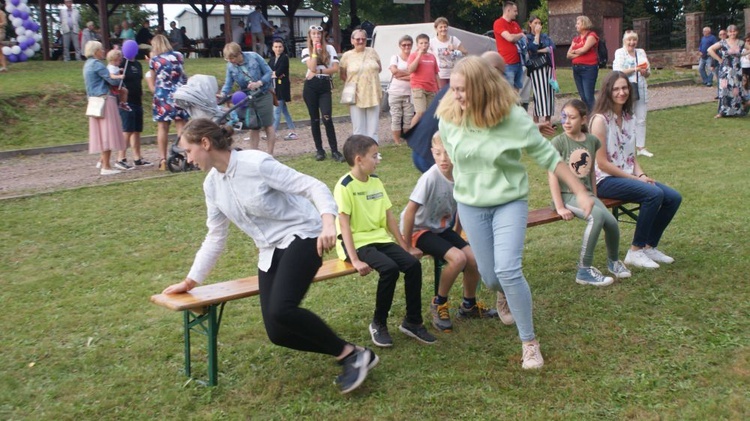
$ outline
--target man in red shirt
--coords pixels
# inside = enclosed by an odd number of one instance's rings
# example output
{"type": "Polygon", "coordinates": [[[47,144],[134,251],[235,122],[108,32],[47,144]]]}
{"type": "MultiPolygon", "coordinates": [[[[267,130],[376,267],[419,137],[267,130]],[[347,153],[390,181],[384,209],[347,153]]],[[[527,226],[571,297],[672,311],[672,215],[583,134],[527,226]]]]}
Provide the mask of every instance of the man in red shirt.
{"type": "Polygon", "coordinates": [[[505,1],[503,8],[503,15],[494,22],[493,29],[494,34],[498,51],[506,62],[505,76],[508,81],[512,85],[519,91],[522,87],[523,67],[516,43],[524,37],[523,31],[519,25],[515,20],[518,14],[518,9],[516,4],[512,1],[505,1]]]}

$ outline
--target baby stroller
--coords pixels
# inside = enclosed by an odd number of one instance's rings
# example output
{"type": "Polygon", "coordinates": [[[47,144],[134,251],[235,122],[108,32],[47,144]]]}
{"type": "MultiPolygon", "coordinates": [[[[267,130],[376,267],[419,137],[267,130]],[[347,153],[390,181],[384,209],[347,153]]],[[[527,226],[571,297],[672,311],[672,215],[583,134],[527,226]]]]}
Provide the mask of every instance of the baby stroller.
{"type": "MultiPolygon", "coordinates": [[[[247,100],[240,102],[226,112],[219,105],[230,98],[226,98],[218,103],[215,94],[218,90],[218,84],[215,76],[205,75],[194,75],[188,79],[187,83],[177,88],[173,95],[176,105],[186,110],[192,118],[208,118],[219,124],[226,120],[236,109],[247,105],[247,100]]],[[[183,149],[178,146],[179,138],[169,148],[166,164],[168,169],[172,172],[180,172],[197,170],[197,167],[189,163],[183,149]]]]}

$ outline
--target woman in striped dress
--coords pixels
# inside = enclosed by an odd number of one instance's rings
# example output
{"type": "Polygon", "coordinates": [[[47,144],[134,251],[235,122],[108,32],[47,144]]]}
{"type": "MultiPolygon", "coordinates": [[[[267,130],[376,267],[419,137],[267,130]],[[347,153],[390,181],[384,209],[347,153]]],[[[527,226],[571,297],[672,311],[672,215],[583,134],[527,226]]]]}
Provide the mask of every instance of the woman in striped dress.
{"type": "Polygon", "coordinates": [[[554,92],[552,87],[549,82],[552,71],[551,67],[554,44],[549,36],[542,32],[542,22],[537,16],[531,16],[528,22],[528,29],[526,34],[529,56],[529,60],[541,56],[547,56],[547,65],[541,67],[529,72],[528,76],[531,80],[534,97],[534,122],[538,123],[540,117],[544,117],[548,123],[555,111],[554,100],[554,92]]]}

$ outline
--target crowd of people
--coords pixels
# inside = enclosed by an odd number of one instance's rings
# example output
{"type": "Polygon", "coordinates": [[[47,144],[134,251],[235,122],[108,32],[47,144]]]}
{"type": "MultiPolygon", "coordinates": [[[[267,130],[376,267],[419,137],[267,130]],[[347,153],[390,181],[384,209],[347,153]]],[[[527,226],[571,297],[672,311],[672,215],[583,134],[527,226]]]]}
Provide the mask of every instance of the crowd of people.
{"type": "MultiPolygon", "coordinates": [[[[343,394],[359,387],[380,358],[371,350],[342,339],[315,314],[299,306],[322,261],[323,252],[335,248],[340,259],[350,262],[359,274],[379,273],[373,313],[367,330],[376,347],[393,347],[388,321],[400,273],[404,274],[406,313],[397,330],[425,345],[438,340],[425,326],[422,313],[422,255],[427,254],[445,261],[436,293],[429,301],[430,323],[440,334],[453,331],[449,291],[462,273],[462,296],[453,317],[499,320],[516,326],[521,344],[521,367],[538,370],[545,363],[534,327],[532,293],[523,271],[523,254],[528,210],[529,174],[520,160],[522,150],[547,172],[552,207],[563,220],[583,219],[585,226],[575,274],[575,283],[603,287],[632,276],[632,269],[655,269],[675,261],[661,246],[661,240],[682,202],[680,193],[645,172],[637,157],[654,157],[646,148],[647,82],[652,68],[635,32],[627,30],[596,95],[593,89],[598,77],[597,36],[587,16],[576,17],[576,35],[568,52],[580,98],[565,102],[558,119],[562,133],[555,131],[554,44],[537,17],[530,17],[525,32],[516,21],[517,5],[507,1],[494,26],[497,50],[471,57],[457,37],[448,35],[449,21],[441,17],[434,22],[435,35],[401,36],[387,65],[392,77],[388,89],[393,142],[410,144],[420,176],[399,218],[376,170],[381,163],[378,127],[382,97],[379,75],[384,65],[375,50],[366,46],[366,31],[357,28],[350,33],[353,49],[341,55],[328,43],[323,27],[311,25],[300,59],[306,67],[303,90],[318,162],[326,159],[320,124],[324,125],[332,159],[350,166],[330,190],[320,181],[281,164],[272,157],[281,115],[285,115],[289,141],[298,137],[286,106],[290,99],[289,61],[283,41],[273,42],[271,62],[235,42],[225,45],[226,77],[218,95],[226,98],[235,86],[249,94],[258,122],[250,131],[250,151],[232,149],[232,128],[199,118],[188,122],[189,114],[175,104],[172,94],[186,79],[183,58],[166,36],[157,33],[150,41],[149,74],[145,75],[154,94],[152,114],[157,123],[160,166],[164,166],[170,122],[174,121],[187,159],[208,173],[204,186],[208,233],[185,280],[165,288],[164,293],[184,293],[204,282],[223,249],[232,222],[256,242],[264,326],[272,343],[298,350],[332,355],[343,367],[336,381],[343,394]],[[599,198],[616,199],[640,205],[633,237],[622,259],[618,223],[599,198]],[[349,106],[353,130],[339,150],[332,114],[332,80],[337,76],[351,92],[340,99],[349,106]],[[601,231],[605,232],[607,276],[594,266],[594,252],[601,231]],[[496,310],[477,300],[476,291],[480,280],[497,295],[496,310]],[[534,93],[533,118],[524,108],[524,84],[534,93]],[[267,153],[258,150],[262,130],[267,140],[267,153]]],[[[106,54],[98,40],[85,43],[84,76],[88,97],[106,97],[102,118],[90,117],[90,153],[98,154],[102,176],[132,168],[125,156],[128,141],[133,149],[135,166],[151,165],[140,155],[142,68],[138,60],[122,63],[122,56],[113,53],[109,68],[100,63],[106,54]],[[119,153],[111,165],[112,150],[119,153]]],[[[731,25],[724,40],[701,42],[701,52],[717,62],[709,66],[718,69],[719,118],[744,113],[743,61],[750,53],[731,25]]],[[[702,79],[709,86],[708,58],[701,58],[702,79]]]]}

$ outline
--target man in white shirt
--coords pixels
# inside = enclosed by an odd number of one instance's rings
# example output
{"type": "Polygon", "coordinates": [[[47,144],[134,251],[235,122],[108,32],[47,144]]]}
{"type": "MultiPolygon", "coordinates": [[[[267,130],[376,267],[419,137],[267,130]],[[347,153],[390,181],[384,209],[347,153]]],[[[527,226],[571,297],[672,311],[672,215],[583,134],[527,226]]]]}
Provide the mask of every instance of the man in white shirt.
{"type": "Polygon", "coordinates": [[[245,45],[244,44],[244,40],[245,26],[244,22],[240,20],[238,23],[238,27],[237,25],[232,32],[232,36],[233,42],[234,42],[240,45],[244,49],[245,45]]]}
{"type": "Polygon", "coordinates": [[[61,32],[63,36],[63,56],[65,61],[70,61],[70,54],[69,47],[72,40],[73,43],[76,60],[80,61],[82,60],[78,35],[79,31],[79,27],[80,15],[78,10],[72,7],[72,0],[65,0],[64,3],[65,7],[61,9],[59,14],[60,18],[61,32]]]}

